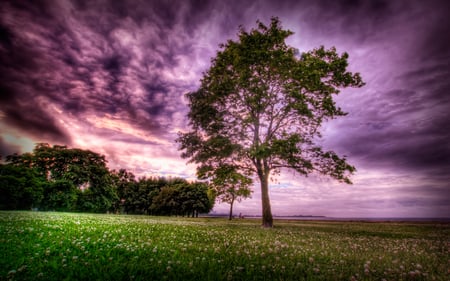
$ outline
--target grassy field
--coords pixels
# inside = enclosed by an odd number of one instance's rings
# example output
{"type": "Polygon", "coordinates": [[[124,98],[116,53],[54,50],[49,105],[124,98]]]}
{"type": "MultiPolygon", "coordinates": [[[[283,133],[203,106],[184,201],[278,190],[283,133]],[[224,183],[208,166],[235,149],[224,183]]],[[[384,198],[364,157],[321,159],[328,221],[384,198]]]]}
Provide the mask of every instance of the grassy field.
{"type": "Polygon", "coordinates": [[[247,219],[230,222],[224,219],[207,218],[189,219],[185,218],[29,212],[0,212],[0,280],[450,280],[450,225],[433,223],[379,223],[300,221],[275,221],[276,227],[272,229],[261,229],[259,220],[247,219]]]}

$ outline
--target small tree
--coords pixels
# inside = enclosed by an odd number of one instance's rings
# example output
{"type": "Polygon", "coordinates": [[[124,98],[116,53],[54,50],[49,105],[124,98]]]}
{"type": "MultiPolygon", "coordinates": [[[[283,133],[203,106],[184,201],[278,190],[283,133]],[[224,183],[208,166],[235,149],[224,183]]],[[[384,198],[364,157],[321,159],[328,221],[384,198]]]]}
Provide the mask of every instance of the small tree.
{"type": "Polygon", "coordinates": [[[255,174],[261,184],[263,227],[272,227],[273,223],[269,195],[269,175],[278,173],[283,169],[292,169],[304,176],[313,172],[328,175],[342,182],[351,183],[349,177],[356,169],[347,163],[345,157],[341,158],[334,151],[326,151],[313,143],[320,135],[320,127],[323,122],[346,114],[334,103],[333,96],[339,93],[341,87],[360,87],[364,84],[359,74],[346,71],[348,54],[337,55],[335,47],[327,50],[323,47],[299,55],[295,49],[286,45],[285,40],[292,32],[281,28],[278,18],[273,18],[269,27],[258,21],[258,28],[250,31],[240,30],[238,41],[229,40],[216,55],[209,70],[204,74],[199,90],[187,94],[190,108],[188,115],[192,129],[189,133],[180,133],[178,140],[183,157],[197,164],[199,169],[215,169],[225,164],[235,167],[242,174],[255,174]]]}
{"type": "Polygon", "coordinates": [[[203,170],[199,172],[199,178],[211,178],[211,186],[216,194],[216,198],[221,202],[230,204],[229,216],[229,220],[232,220],[233,214],[233,208],[235,201],[239,202],[243,199],[248,198],[251,196],[252,191],[249,186],[252,184],[252,179],[242,174],[238,173],[236,167],[231,166],[224,163],[215,169],[210,169],[207,171],[203,170]]]}

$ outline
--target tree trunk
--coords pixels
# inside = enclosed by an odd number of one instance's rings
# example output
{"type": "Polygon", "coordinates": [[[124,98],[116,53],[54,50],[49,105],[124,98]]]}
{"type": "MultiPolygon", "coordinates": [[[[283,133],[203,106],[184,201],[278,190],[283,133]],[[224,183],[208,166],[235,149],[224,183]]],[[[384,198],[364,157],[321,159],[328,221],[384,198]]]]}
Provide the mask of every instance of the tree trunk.
{"type": "Polygon", "coordinates": [[[260,178],[261,186],[262,209],[262,226],[266,228],[270,228],[273,227],[273,219],[271,210],[269,194],[268,181],[268,175],[260,175],[259,178],[260,178]]]}
{"type": "Polygon", "coordinates": [[[233,198],[230,203],[230,209],[229,216],[229,220],[232,220],[233,212],[233,208],[234,198],[233,198]]]}

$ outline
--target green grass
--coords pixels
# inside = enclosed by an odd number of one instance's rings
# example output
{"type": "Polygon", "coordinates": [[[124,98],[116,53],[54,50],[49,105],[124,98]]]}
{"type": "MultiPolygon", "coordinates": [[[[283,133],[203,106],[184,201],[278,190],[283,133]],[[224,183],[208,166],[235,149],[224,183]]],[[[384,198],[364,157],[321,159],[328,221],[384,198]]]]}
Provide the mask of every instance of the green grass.
{"type": "Polygon", "coordinates": [[[260,221],[252,219],[238,220],[230,222],[225,219],[207,218],[189,219],[185,218],[61,213],[21,212],[0,212],[0,280],[385,280],[450,280],[450,224],[438,224],[337,222],[305,221],[276,221],[273,229],[260,228],[260,221]]]}

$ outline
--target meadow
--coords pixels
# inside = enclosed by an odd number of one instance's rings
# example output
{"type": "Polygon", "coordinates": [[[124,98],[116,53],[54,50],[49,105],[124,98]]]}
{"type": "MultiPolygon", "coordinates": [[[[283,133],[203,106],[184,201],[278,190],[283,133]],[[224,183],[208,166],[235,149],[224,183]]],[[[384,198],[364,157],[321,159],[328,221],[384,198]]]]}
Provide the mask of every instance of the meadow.
{"type": "Polygon", "coordinates": [[[274,229],[260,228],[260,220],[248,219],[230,221],[220,218],[188,218],[41,212],[0,212],[0,280],[450,280],[450,225],[446,223],[413,223],[294,221],[276,220],[274,229]]]}

